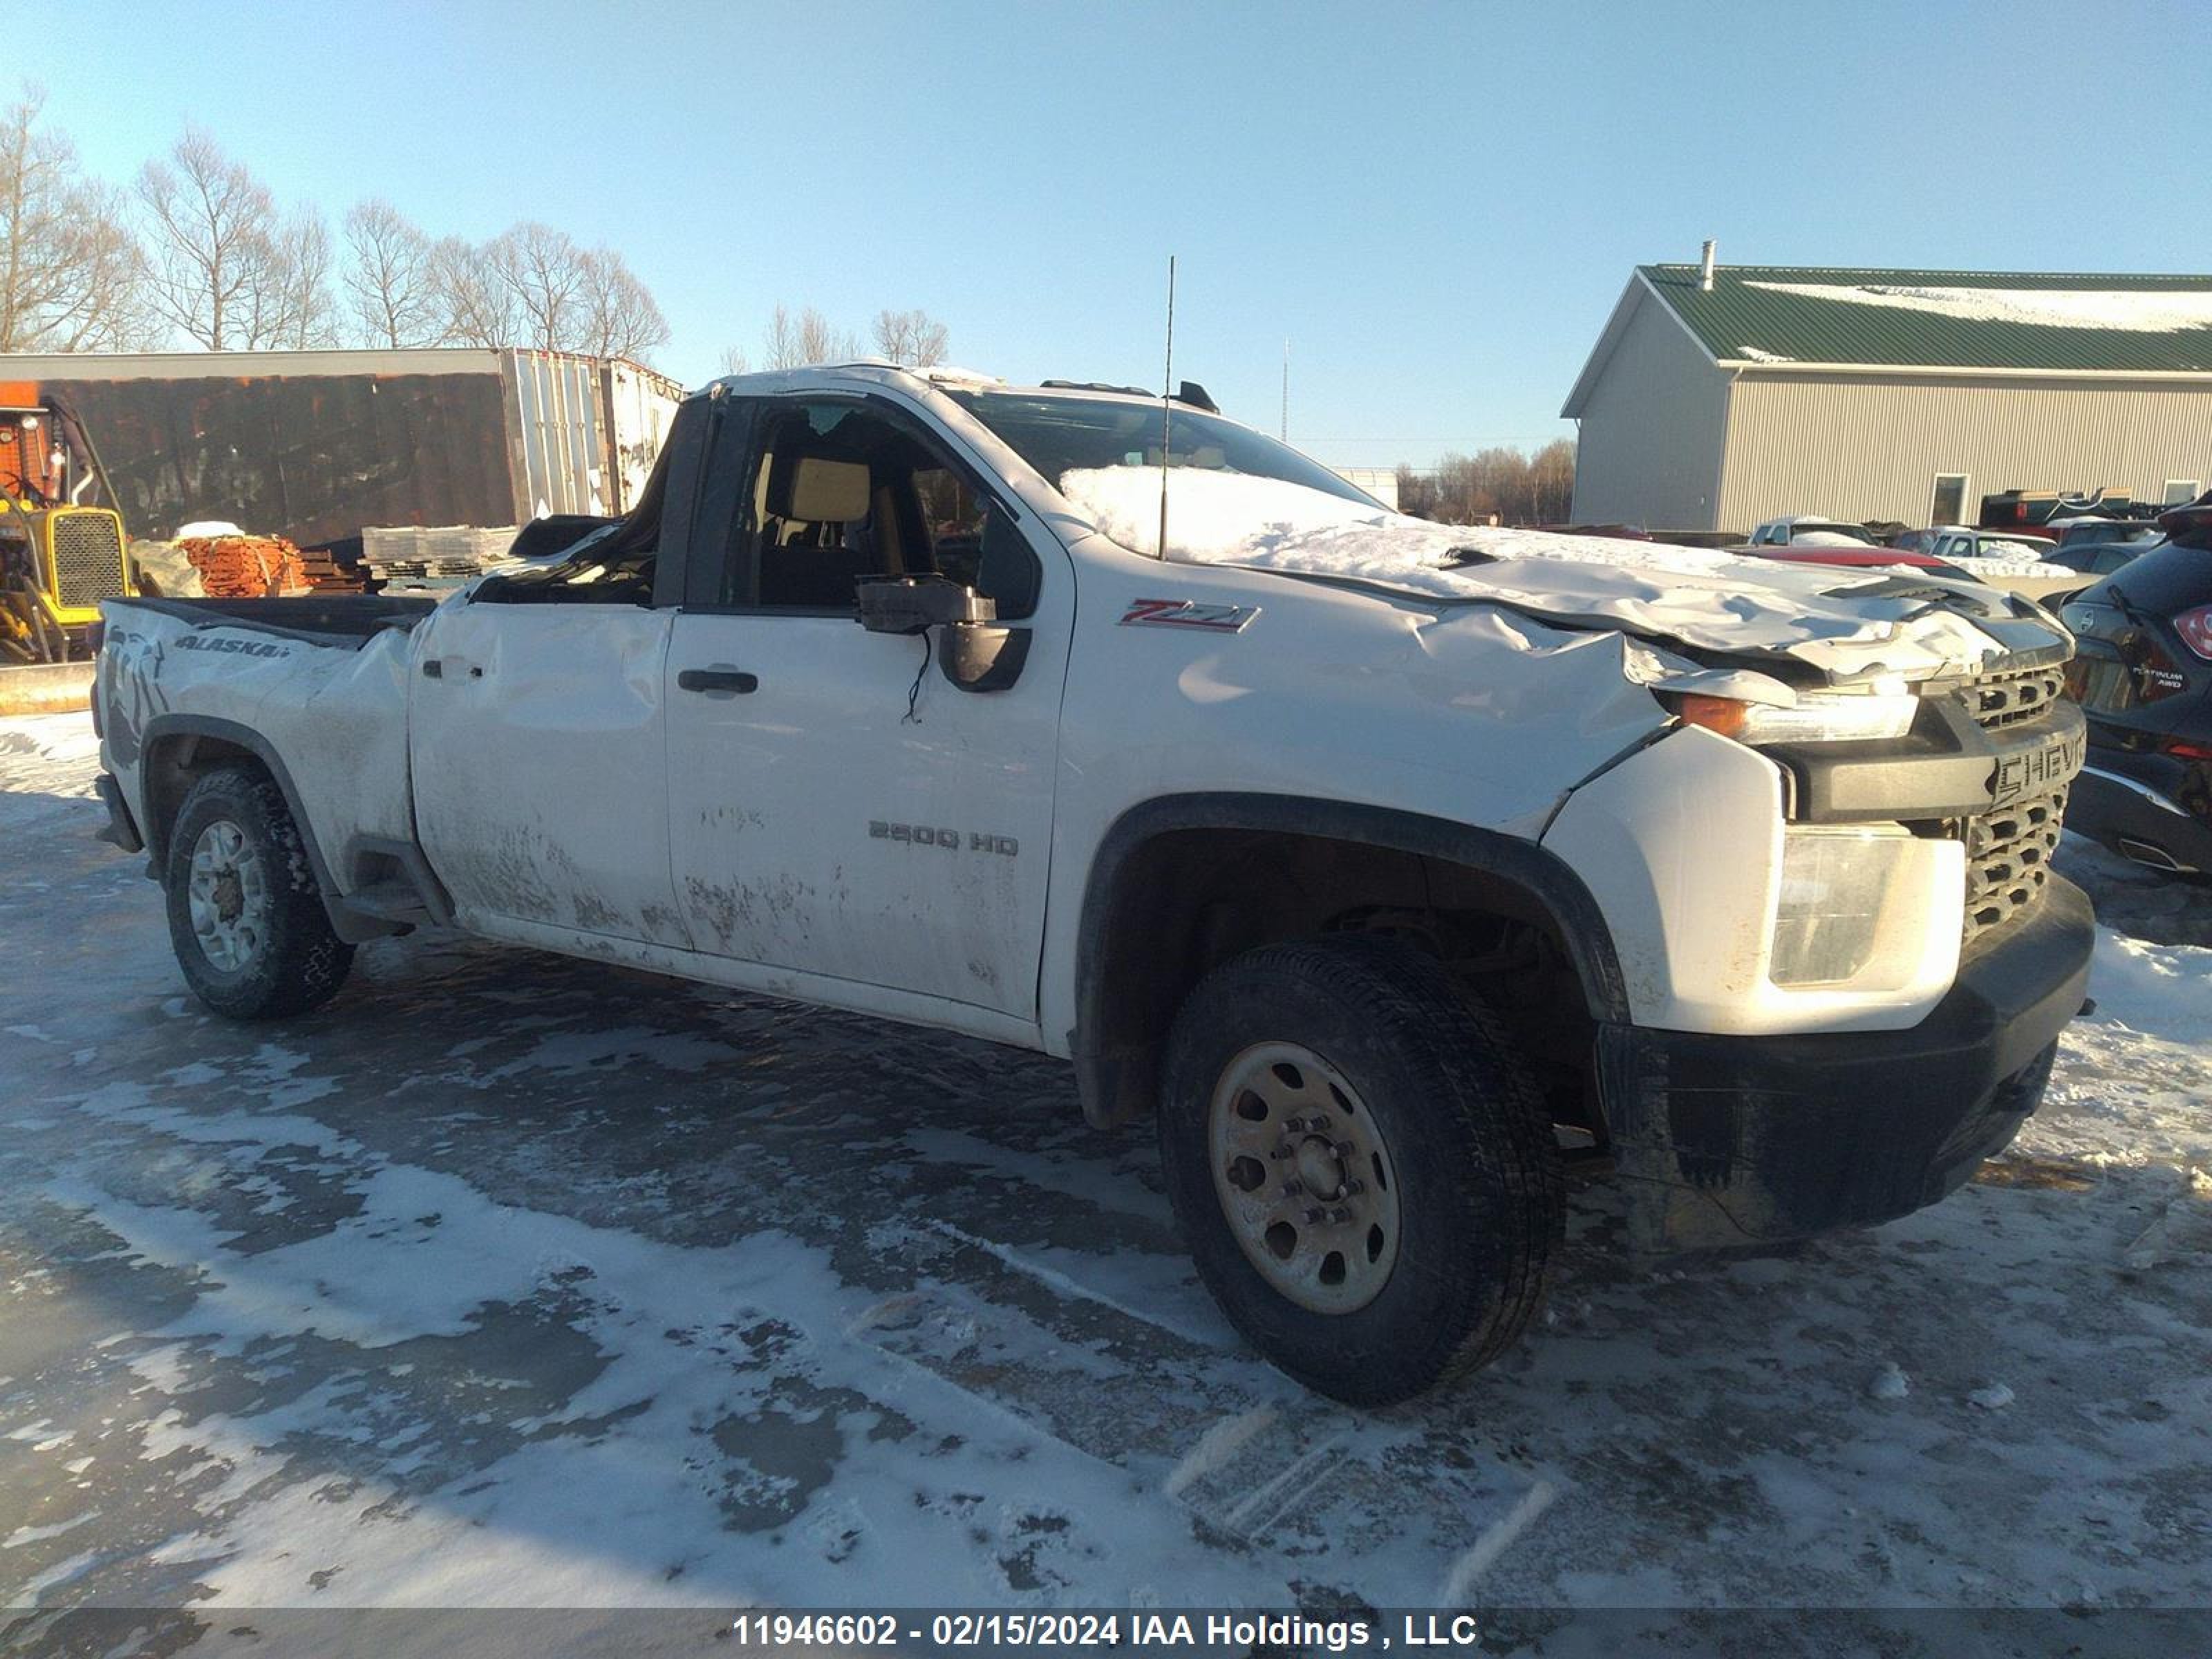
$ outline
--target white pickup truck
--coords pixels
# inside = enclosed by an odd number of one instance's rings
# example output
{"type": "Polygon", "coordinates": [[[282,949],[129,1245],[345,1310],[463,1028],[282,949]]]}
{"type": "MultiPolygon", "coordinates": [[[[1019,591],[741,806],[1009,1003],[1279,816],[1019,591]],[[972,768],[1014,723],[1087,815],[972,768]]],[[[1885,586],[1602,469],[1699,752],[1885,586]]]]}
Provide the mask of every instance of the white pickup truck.
{"type": "Polygon", "coordinates": [[[945,1029],[1066,1057],[1091,1123],[1156,1120],[1165,1179],[1201,1274],[1237,1328],[1293,1376],[1355,1402],[1402,1399],[1498,1353],[1528,1323],[1562,1226],[1564,1172],[1579,1162],[1620,1182],[1638,1248],[1760,1243],[1899,1216],[1950,1192],[2038,1106],[2061,1030],[2082,1003],[2093,927],[2085,898],[2047,868],[2084,727],[2059,690],[2070,639],[2033,605],[1984,586],[1627,543],[1431,525],[1395,515],[1299,453],[1216,414],[1206,398],[854,364],[720,381],[684,402],[647,495],[625,519],[532,526],[514,562],[443,601],[108,602],[96,700],[112,840],[149,854],[186,981],[211,1008],[243,1019],[301,1013],[334,994],[358,942],[422,924],[945,1029]]]}

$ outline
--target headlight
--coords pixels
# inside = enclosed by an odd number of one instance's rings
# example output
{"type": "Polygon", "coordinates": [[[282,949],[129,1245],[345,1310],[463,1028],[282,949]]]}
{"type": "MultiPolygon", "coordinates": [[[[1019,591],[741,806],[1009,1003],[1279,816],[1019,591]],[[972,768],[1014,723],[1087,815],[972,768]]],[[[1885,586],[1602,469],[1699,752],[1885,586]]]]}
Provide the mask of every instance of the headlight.
{"type": "Polygon", "coordinates": [[[1770,978],[1778,986],[1793,987],[1845,981],[1860,975],[1871,959],[1902,832],[1867,830],[1796,830],[1785,834],[1770,978]]]}
{"type": "Polygon", "coordinates": [[[1681,696],[1673,700],[1681,720],[1751,745],[1898,738],[1909,732],[1918,713],[1919,699],[1911,693],[1869,692],[1855,694],[1800,693],[1793,708],[1698,695],[1681,696]]]}

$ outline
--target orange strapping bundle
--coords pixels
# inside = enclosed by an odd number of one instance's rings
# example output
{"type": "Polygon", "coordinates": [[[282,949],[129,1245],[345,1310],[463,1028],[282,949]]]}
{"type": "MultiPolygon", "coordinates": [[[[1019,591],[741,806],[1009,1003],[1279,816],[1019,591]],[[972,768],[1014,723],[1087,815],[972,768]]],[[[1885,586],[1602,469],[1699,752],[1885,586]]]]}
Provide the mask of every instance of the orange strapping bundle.
{"type": "Polygon", "coordinates": [[[304,590],[308,584],[300,552],[291,543],[281,538],[226,537],[218,538],[186,538],[176,544],[200,575],[204,592],[209,598],[258,598],[304,590]]]}

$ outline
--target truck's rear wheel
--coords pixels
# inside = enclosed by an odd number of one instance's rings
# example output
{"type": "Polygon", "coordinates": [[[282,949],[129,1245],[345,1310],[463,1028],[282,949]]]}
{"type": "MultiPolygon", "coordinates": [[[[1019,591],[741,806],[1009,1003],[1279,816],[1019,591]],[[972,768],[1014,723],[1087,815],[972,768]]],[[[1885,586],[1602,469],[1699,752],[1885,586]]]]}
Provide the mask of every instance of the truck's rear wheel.
{"type": "Polygon", "coordinates": [[[167,915],[174,953],[193,993],[215,1012],[239,1019],[276,1018],[316,1008],[337,992],[349,972],[354,951],[332,931],[301,835],[274,781],[257,768],[221,768],[199,779],[185,799],[169,833],[165,873],[167,915]]]}
{"type": "Polygon", "coordinates": [[[1537,1089],[1490,1017],[1470,1007],[1438,963],[1397,941],[1349,936],[1256,949],[1219,967],[1194,990],[1178,1015],[1168,1052],[1158,1126],[1167,1185],[1200,1274],[1231,1321],[1273,1363],[1315,1389],[1362,1406],[1401,1401],[1486,1363],[1516,1340],[1540,1301],[1547,1259],[1563,1226],[1563,1183],[1554,1139],[1537,1089]]]}

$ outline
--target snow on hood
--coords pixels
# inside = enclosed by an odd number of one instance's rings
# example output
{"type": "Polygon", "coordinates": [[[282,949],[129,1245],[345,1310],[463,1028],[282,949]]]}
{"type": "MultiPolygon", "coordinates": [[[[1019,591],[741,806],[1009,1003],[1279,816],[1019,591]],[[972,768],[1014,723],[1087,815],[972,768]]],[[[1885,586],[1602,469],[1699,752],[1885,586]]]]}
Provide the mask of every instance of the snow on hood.
{"type": "Polygon", "coordinates": [[[2005,577],[2045,578],[2062,579],[2078,577],[2084,584],[2091,579],[2068,567],[2050,563],[2028,556],[1983,554],[1951,556],[1950,562],[1984,580],[2005,577]]]}
{"type": "MultiPolygon", "coordinates": [[[[1287,482],[1195,469],[1170,473],[1167,558],[1354,581],[1439,600],[1497,604],[1568,625],[1600,625],[1719,653],[1789,655],[1839,680],[1887,672],[1917,678],[1977,668],[2017,648],[1976,624],[2014,618],[2010,596],[1957,582],[1899,579],[1894,572],[1802,566],[1662,544],[1429,522],[1287,482]]],[[[1149,553],[1158,544],[1163,475],[1147,468],[1071,470],[1060,479],[1062,495],[1105,536],[1129,550],[1149,553]]]]}

